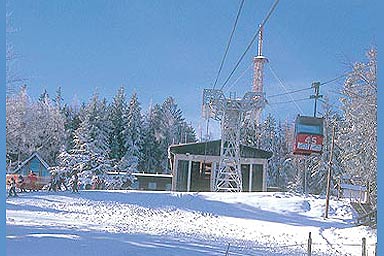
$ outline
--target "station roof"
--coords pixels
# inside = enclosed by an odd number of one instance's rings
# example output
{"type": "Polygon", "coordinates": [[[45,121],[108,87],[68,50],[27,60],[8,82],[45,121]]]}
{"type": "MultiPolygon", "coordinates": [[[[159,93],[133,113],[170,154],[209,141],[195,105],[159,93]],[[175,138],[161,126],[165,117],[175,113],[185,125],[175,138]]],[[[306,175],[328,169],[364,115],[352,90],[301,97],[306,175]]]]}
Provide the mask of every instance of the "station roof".
{"type": "MultiPolygon", "coordinates": [[[[170,152],[174,154],[186,154],[188,153],[192,155],[220,156],[221,140],[215,140],[213,141],[204,142],[173,145],[169,147],[170,152]]],[[[273,153],[269,151],[267,151],[252,147],[243,145],[240,145],[240,153],[241,157],[248,158],[255,158],[268,159],[272,157],[273,153]]]]}

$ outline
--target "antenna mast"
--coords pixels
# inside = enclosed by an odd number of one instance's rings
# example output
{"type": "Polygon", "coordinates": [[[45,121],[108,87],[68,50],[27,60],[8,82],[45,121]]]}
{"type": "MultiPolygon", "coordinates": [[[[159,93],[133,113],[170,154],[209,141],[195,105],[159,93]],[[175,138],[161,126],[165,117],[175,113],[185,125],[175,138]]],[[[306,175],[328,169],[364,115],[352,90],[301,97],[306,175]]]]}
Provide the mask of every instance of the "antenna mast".
{"type": "MultiPolygon", "coordinates": [[[[253,80],[252,91],[258,94],[263,94],[264,71],[264,66],[268,61],[268,59],[262,54],[263,38],[263,29],[262,25],[259,25],[259,36],[258,45],[257,56],[253,58],[254,66],[254,76],[253,80]]],[[[260,124],[261,114],[262,111],[264,106],[261,108],[259,108],[252,111],[251,117],[251,121],[254,125],[258,125],[260,124]]]]}

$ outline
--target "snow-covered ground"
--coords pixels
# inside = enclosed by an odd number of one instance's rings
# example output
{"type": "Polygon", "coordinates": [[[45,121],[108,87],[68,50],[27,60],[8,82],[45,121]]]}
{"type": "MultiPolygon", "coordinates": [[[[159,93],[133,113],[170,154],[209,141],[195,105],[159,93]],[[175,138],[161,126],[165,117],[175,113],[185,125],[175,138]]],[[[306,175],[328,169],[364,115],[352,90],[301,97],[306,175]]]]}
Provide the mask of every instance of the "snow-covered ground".
{"type": "Polygon", "coordinates": [[[37,192],[20,194],[19,198],[8,198],[6,202],[7,256],[26,255],[52,255],[56,256],[69,255],[93,256],[98,255],[117,256],[130,255],[225,255],[227,250],[229,255],[306,255],[308,234],[312,234],[312,247],[313,255],[361,255],[361,242],[363,237],[367,238],[368,255],[373,255],[376,238],[376,231],[368,227],[354,225],[353,220],[355,216],[348,203],[343,201],[330,201],[330,219],[323,219],[325,199],[310,196],[306,198],[288,193],[188,193],[121,191],[82,191],[78,194],[67,192],[37,192]]]}

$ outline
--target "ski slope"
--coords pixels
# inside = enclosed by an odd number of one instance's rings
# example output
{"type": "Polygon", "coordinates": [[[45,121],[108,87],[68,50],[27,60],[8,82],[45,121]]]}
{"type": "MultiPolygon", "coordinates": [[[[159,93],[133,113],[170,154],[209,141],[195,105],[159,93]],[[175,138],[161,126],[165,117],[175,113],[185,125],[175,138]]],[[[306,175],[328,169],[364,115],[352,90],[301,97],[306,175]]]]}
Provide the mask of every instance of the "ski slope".
{"type": "Polygon", "coordinates": [[[225,255],[227,249],[229,255],[302,255],[306,252],[308,235],[311,231],[313,241],[312,248],[313,255],[361,255],[361,241],[364,236],[367,240],[368,255],[373,255],[377,231],[368,227],[354,225],[353,220],[355,216],[347,201],[331,201],[329,219],[323,219],[325,199],[311,196],[305,197],[288,193],[193,193],[126,191],[82,191],[78,194],[67,192],[43,192],[23,193],[17,198],[8,198],[6,202],[6,232],[7,256],[26,255],[34,256],[49,255],[59,256],[68,255],[94,256],[99,255],[115,256],[132,255],[225,255]]]}

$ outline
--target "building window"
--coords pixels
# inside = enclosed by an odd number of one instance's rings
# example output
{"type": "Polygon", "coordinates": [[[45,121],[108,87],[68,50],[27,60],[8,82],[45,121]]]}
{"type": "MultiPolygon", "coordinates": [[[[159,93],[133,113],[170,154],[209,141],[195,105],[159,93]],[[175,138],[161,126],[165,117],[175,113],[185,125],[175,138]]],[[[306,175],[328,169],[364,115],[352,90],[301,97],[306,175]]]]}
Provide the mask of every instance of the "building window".
{"type": "Polygon", "coordinates": [[[157,183],[155,182],[149,182],[148,185],[148,189],[155,190],[156,190],[157,186],[157,183]]]}

